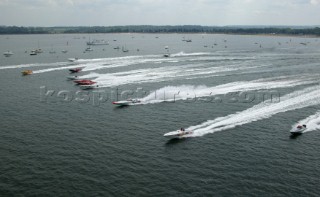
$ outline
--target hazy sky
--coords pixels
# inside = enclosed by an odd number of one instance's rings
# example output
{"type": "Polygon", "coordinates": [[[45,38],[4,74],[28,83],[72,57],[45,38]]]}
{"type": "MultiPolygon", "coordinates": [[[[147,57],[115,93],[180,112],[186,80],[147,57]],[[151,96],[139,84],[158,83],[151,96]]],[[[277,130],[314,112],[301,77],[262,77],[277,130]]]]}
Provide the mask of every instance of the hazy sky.
{"type": "Polygon", "coordinates": [[[147,24],[152,25],[207,25],[212,26],[216,25],[220,26],[229,25],[320,25],[320,0],[0,0],[0,25],[35,26],[102,26],[125,25],[143,25],[147,24]]]}

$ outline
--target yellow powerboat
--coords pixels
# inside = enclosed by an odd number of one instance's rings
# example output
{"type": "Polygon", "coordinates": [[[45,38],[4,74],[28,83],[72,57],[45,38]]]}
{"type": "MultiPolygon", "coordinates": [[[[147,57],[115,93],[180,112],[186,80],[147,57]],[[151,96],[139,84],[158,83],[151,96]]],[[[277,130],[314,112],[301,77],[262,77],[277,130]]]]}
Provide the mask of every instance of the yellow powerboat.
{"type": "Polygon", "coordinates": [[[23,72],[22,70],[22,75],[31,75],[33,73],[32,70],[24,70],[23,72]]]}

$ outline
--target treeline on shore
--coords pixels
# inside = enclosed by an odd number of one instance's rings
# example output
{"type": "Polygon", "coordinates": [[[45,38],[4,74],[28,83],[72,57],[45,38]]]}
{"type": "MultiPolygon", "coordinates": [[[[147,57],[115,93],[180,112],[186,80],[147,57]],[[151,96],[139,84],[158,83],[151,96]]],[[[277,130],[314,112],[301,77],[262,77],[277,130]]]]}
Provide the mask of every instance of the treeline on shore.
{"type": "Polygon", "coordinates": [[[138,26],[93,26],[89,27],[85,26],[75,27],[29,27],[7,26],[0,26],[0,34],[56,34],[79,33],[211,33],[234,34],[278,34],[301,35],[315,35],[320,36],[320,27],[302,27],[298,28],[290,27],[252,27],[232,26],[228,27],[204,26],[191,25],[179,26],[161,26],[143,25],[138,26]]]}

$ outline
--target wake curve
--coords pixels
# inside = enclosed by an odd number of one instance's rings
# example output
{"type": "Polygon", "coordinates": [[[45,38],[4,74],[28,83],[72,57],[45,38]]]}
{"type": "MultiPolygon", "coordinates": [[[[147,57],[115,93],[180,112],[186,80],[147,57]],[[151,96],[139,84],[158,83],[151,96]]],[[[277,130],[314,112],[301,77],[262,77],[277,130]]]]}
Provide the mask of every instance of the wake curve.
{"type": "Polygon", "coordinates": [[[280,102],[276,103],[267,104],[263,103],[258,104],[244,111],[229,115],[224,117],[220,117],[213,120],[209,120],[201,124],[195,126],[191,126],[186,130],[193,130],[194,134],[190,137],[204,136],[203,135],[233,128],[238,126],[267,118],[279,113],[303,108],[306,107],[320,104],[320,96],[319,85],[311,87],[302,90],[293,92],[282,97],[280,102]]]}
{"type": "Polygon", "coordinates": [[[295,128],[299,125],[305,124],[307,125],[307,129],[303,132],[315,131],[316,130],[320,130],[320,111],[317,112],[317,113],[308,117],[304,119],[299,121],[299,124],[294,124],[293,123],[292,128],[291,130],[297,129],[295,128]]]}
{"type": "Polygon", "coordinates": [[[164,87],[152,92],[141,100],[143,104],[151,104],[172,101],[185,100],[189,100],[196,99],[202,97],[210,97],[216,95],[220,95],[229,93],[234,92],[245,92],[257,90],[263,90],[281,88],[292,87],[296,86],[301,85],[313,84],[319,82],[317,76],[311,77],[310,75],[308,78],[309,80],[304,81],[305,77],[304,75],[303,77],[294,79],[285,78],[283,77],[262,79],[250,81],[239,81],[220,85],[212,87],[202,86],[183,85],[181,86],[170,86],[164,87]]]}

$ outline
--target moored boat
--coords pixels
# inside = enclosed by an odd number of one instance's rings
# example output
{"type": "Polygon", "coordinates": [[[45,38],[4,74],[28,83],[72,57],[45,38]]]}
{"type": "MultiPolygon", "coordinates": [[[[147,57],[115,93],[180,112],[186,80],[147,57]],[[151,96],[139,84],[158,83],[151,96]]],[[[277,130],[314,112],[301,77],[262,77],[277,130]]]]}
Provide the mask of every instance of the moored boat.
{"type": "Polygon", "coordinates": [[[7,51],[3,53],[5,57],[9,57],[14,54],[12,51],[7,51]]]}
{"type": "Polygon", "coordinates": [[[92,40],[94,41],[89,42],[91,41],[87,42],[87,45],[109,45],[108,41],[102,40],[92,40]]]}

